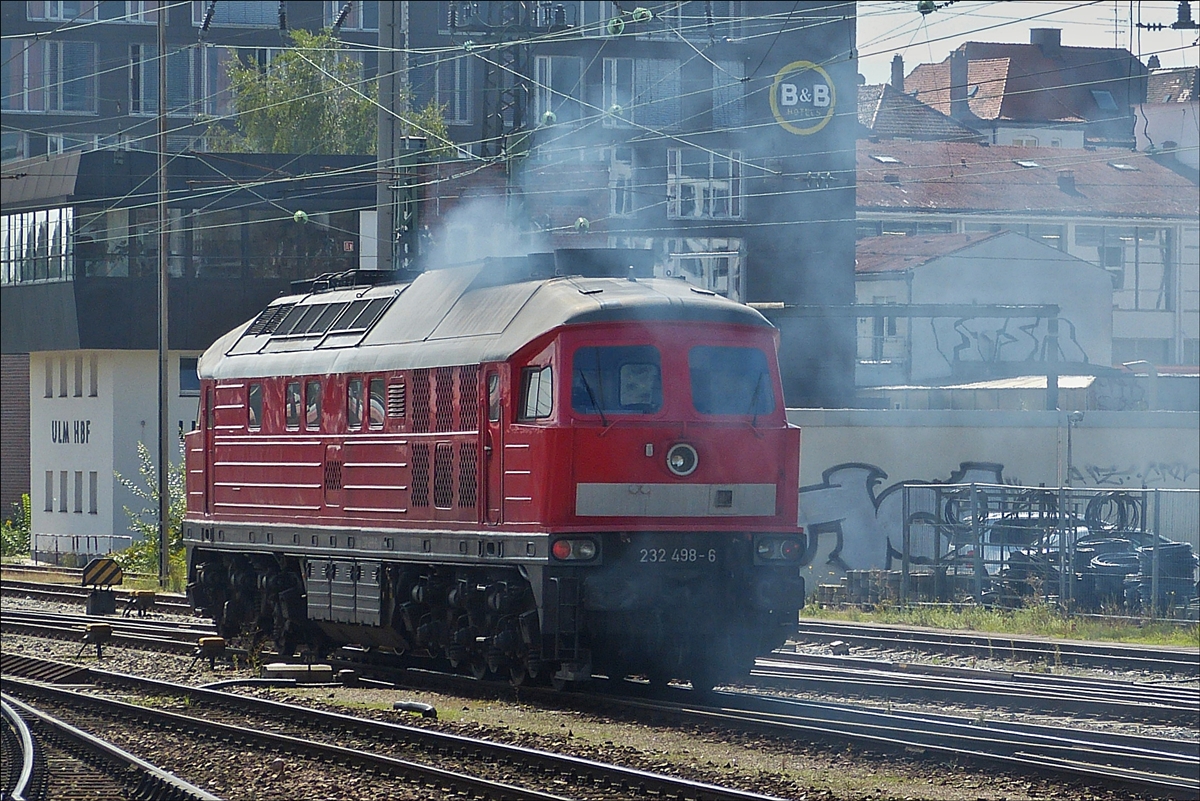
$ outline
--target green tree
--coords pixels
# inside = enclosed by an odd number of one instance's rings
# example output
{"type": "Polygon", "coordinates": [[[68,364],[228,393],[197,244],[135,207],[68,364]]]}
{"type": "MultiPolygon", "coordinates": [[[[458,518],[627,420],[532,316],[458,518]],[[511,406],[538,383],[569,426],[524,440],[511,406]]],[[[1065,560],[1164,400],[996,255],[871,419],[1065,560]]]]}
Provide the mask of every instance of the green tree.
{"type": "Polygon", "coordinates": [[[20,503],[14,503],[10,518],[4,520],[0,529],[0,554],[4,557],[27,556],[30,552],[31,526],[31,496],[27,493],[22,495],[20,503]]]}
{"type": "MultiPolygon", "coordinates": [[[[236,56],[229,61],[234,127],[232,131],[219,121],[210,124],[208,134],[212,149],[239,152],[346,154],[375,154],[377,133],[377,81],[363,79],[361,64],[329,28],[318,33],[296,30],[288,33],[292,46],[278,53],[263,71],[255,64],[243,64],[236,56]]],[[[441,109],[433,102],[420,109],[413,109],[411,90],[405,85],[396,112],[406,123],[405,135],[427,137],[429,150],[435,154],[445,150],[450,140],[441,109]]]]}

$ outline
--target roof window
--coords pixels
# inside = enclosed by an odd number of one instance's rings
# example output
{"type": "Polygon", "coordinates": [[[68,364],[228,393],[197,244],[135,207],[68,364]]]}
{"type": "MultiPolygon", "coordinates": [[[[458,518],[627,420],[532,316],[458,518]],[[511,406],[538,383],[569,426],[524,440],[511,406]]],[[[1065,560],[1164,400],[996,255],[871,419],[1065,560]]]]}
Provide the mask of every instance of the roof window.
{"type": "Polygon", "coordinates": [[[1023,159],[1014,159],[1012,162],[1023,168],[1038,168],[1042,166],[1039,162],[1023,159]]]}
{"type": "Polygon", "coordinates": [[[1138,167],[1127,163],[1110,161],[1107,165],[1117,170],[1129,172],[1132,171],[1141,171],[1138,167]]]}
{"type": "Polygon", "coordinates": [[[1101,110],[1108,111],[1117,111],[1118,107],[1112,95],[1109,91],[1105,90],[1091,89],[1091,93],[1097,105],[1101,110]]]}
{"type": "Polygon", "coordinates": [[[889,155],[878,155],[872,154],[870,157],[878,162],[886,164],[897,164],[901,163],[899,159],[889,155]]]}

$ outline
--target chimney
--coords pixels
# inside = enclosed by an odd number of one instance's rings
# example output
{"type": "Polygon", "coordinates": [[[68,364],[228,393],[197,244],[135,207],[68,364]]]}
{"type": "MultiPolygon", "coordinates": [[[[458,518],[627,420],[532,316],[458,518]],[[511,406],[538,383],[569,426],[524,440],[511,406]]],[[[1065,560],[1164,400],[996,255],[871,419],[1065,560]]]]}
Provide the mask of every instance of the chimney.
{"type": "Polygon", "coordinates": [[[950,116],[958,120],[963,120],[969,116],[967,87],[968,75],[968,61],[966,51],[961,48],[950,53],[950,116]]]}
{"type": "Polygon", "coordinates": [[[1073,169],[1060,169],[1056,171],[1058,187],[1063,191],[1069,194],[1074,194],[1076,190],[1075,183],[1075,177],[1073,169]]]}
{"type": "Polygon", "coordinates": [[[1030,32],[1030,43],[1038,46],[1041,51],[1047,58],[1056,59],[1061,56],[1061,29],[1055,28],[1033,28],[1030,32]]]}
{"type": "Polygon", "coordinates": [[[891,63],[891,84],[893,88],[900,92],[904,92],[904,65],[902,56],[899,54],[895,54],[891,63]]]}

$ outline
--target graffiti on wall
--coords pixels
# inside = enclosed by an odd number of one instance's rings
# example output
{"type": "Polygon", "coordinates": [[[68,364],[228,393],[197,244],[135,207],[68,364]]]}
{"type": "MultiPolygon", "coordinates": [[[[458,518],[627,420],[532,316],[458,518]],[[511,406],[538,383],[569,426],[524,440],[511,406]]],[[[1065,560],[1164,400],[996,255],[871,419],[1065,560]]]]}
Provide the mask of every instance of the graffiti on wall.
{"type": "Polygon", "coordinates": [[[938,352],[949,368],[963,362],[1051,362],[1088,363],[1090,359],[1084,347],[1078,342],[1075,325],[1065,318],[1058,318],[1059,334],[1051,334],[1050,321],[1042,318],[975,318],[932,318],[930,323],[938,352]]]}
{"type": "Polygon", "coordinates": [[[903,540],[903,487],[907,485],[937,483],[957,484],[974,482],[992,484],[1004,484],[1003,464],[988,462],[965,462],[945,480],[924,480],[910,479],[893,483],[880,491],[879,487],[887,477],[887,473],[877,466],[865,463],[844,463],[824,470],[821,483],[799,488],[800,523],[816,543],[815,567],[822,564],[841,570],[886,567],[890,553],[895,553],[895,545],[903,540]]]}
{"type": "MultiPolygon", "coordinates": [[[[877,466],[867,463],[852,462],[835,465],[823,471],[821,483],[800,487],[799,521],[809,535],[809,548],[813,549],[811,574],[832,575],[851,570],[894,567],[904,536],[904,487],[914,485],[979,483],[1020,485],[1020,481],[1004,476],[1004,465],[993,462],[964,462],[945,479],[908,479],[885,485],[887,473],[877,466]]],[[[1151,462],[1141,466],[1076,465],[1071,470],[1074,486],[1138,489],[1148,486],[1194,486],[1200,467],[1182,462],[1151,462]]],[[[917,522],[936,506],[935,489],[910,489],[908,496],[910,522],[917,522]]],[[[1164,523],[1162,534],[1191,540],[1186,531],[1175,531],[1164,523]]],[[[914,542],[914,556],[929,556],[933,554],[918,554],[914,542]]]]}

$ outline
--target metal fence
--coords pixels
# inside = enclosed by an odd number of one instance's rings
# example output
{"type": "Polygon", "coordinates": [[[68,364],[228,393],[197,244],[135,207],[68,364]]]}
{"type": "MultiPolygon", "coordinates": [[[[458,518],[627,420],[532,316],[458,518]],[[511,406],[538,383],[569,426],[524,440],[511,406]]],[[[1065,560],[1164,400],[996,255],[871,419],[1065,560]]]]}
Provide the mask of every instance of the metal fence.
{"type": "Polygon", "coordinates": [[[903,538],[898,575],[877,576],[875,593],[902,601],[972,601],[982,604],[1018,606],[1038,599],[1072,611],[1196,619],[1198,606],[1197,556],[1200,545],[1200,490],[1182,489],[1123,490],[1031,487],[982,484],[912,484],[903,488],[903,538]]]}

